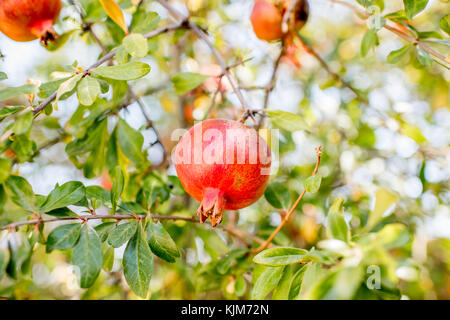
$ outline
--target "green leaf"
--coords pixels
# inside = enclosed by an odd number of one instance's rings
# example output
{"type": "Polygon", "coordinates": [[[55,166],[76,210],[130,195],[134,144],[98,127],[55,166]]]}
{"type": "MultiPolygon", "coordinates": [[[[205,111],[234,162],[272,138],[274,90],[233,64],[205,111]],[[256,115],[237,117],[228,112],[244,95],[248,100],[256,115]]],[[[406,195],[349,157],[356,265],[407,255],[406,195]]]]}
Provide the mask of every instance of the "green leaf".
{"type": "Polygon", "coordinates": [[[227,273],[233,265],[234,264],[235,264],[237,260],[243,258],[248,253],[248,249],[235,249],[229,253],[218,262],[216,267],[218,272],[223,275],[227,273]]]}
{"type": "Polygon", "coordinates": [[[259,253],[253,258],[253,262],[269,266],[282,266],[295,263],[298,263],[302,261],[304,255],[308,253],[305,249],[291,248],[286,248],[273,248],[267,249],[259,253]]]}
{"type": "Polygon", "coordinates": [[[15,134],[13,143],[11,145],[11,149],[16,153],[18,161],[22,162],[26,161],[35,154],[36,150],[37,150],[36,143],[30,139],[27,135],[23,134],[21,135],[16,135],[15,134]]]}
{"type": "Polygon", "coordinates": [[[113,170],[111,174],[111,178],[113,182],[111,189],[111,201],[114,213],[116,210],[117,204],[123,191],[124,187],[124,177],[123,172],[120,166],[116,166],[113,170]]]}
{"type": "Polygon", "coordinates": [[[136,220],[132,222],[127,222],[120,224],[114,229],[110,232],[108,238],[108,242],[112,247],[117,248],[121,246],[131,239],[136,232],[137,224],[136,220]]]}
{"type": "Polygon", "coordinates": [[[296,114],[284,111],[278,110],[267,110],[266,112],[270,118],[273,125],[292,132],[296,131],[307,130],[307,125],[305,121],[304,121],[302,117],[296,114]]]}
{"type": "Polygon", "coordinates": [[[450,35],[450,14],[448,14],[444,16],[440,19],[440,28],[449,35],[450,35]]]}
{"type": "Polygon", "coordinates": [[[390,52],[388,56],[387,57],[387,61],[388,63],[393,64],[397,63],[407,54],[411,47],[412,46],[408,44],[401,48],[397,50],[390,52]]]}
{"type": "Polygon", "coordinates": [[[130,31],[134,33],[146,33],[150,31],[156,27],[160,20],[160,19],[159,15],[155,12],[147,12],[143,9],[139,9],[133,14],[133,18],[130,27],[130,31]]]}
{"type": "Polygon", "coordinates": [[[144,238],[141,224],[133,237],[129,242],[125,250],[123,257],[123,266],[125,279],[134,293],[143,298],[146,298],[149,288],[151,278],[153,271],[153,257],[151,251],[147,242],[144,238]]]}
{"type": "Polygon", "coordinates": [[[46,252],[50,252],[55,249],[60,250],[67,250],[73,248],[77,242],[80,236],[81,228],[81,223],[74,223],[72,224],[67,224],[57,227],[51,231],[49,235],[48,235],[46,247],[46,252]]]}
{"type": "Polygon", "coordinates": [[[7,88],[0,90],[0,102],[13,98],[19,95],[26,94],[31,94],[35,93],[36,89],[36,86],[31,84],[21,86],[17,87],[13,87],[7,88]]]}
{"type": "Polygon", "coordinates": [[[103,223],[98,225],[94,228],[98,235],[101,241],[104,242],[106,241],[108,237],[110,232],[115,228],[116,224],[115,222],[105,222],[103,223]]]}
{"type": "Polygon", "coordinates": [[[406,226],[402,224],[396,223],[394,224],[389,224],[385,226],[379,231],[377,233],[378,244],[379,243],[384,246],[384,248],[388,250],[402,247],[406,245],[411,241],[411,237],[409,232],[406,226]]]}
{"type": "Polygon", "coordinates": [[[280,209],[288,209],[291,203],[291,199],[290,192],[286,185],[278,182],[274,182],[269,184],[266,189],[264,195],[266,200],[274,207],[280,209]]]}
{"type": "Polygon", "coordinates": [[[91,71],[92,75],[109,79],[120,80],[135,80],[141,78],[150,72],[150,65],[137,61],[132,61],[128,63],[115,66],[109,66],[99,67],[91,71]]]}
{"type": "Polygon", "coordinates": [[[98,208],[100,205],[105,206],[111,206],[111,192],[102,187],[98,186],[89,186],[87,187],[86,188],[86,198],[91,201],[91,203],[94,207],[94,202],[96,203],[95,208],[98,208]]]}
{"type": "Polygon", "coordinates": [[[93,104],[101,92],[100,85],[97,79],[95,79],[89,76],[87,76],[82,79],[78,85],[77,90],[77,94],[79,101],[82,105],[89,106],[93,104]]]}
{"type": "Polygon", "coordinates": [[[10,175],[12,166],[12,162],[10,159],[4,158],[0,158],[0,183],[3,183],[10,175]]]}
{"type": "Polygon", "coordinates": [[[412,18],[420,12],[424,10],[427,5],[428,1],[429,0],[403,0],[403,2],[406,14],[408,20],[412,20],[412,18]]]}
{"type": "Polygon", "coordinates": [[[176,257],[177,258],[181,256],[175,243],[168,232],[164,228],[162,224],[158,222],[154,223],[149,223],[147,230],[147,240],[152,252],[157,256],[162,259],[168,262],[175,262],[176,257]]]}
{"type": "Polygon", "coordinates": [[[364,58],[366,56],[368,52],[372,47],[376,46],[377,42],[378,42],[378,38],[376,30],[372,29],[369,29],[365,34],[362,40],[361,45],[361,54],[364,58]]]}
{"type": "Polygon", "coordinates": [[[376,226],[381,219],[384,213],[397,201],[397,197],[389,192],[385,188],[380,188],[376,193],[375,207],[370,214],[366,225],[364,228],[365,231],[369,231],[375,226],[376,226]]]}
{"type": "Polygon", "coordinates": [[[171,78],[171,82],[173,83],[175,90],[175,91],[178,95],[182,95],[196,88],[204,82],[204,81],[209,77],[204,75],[196,73],[188,72],[183,72],[185,73],[180,73],[176,75],[171,78]]]}
{"type": "Polygon", "coordinates": [[[74,217],[78,216],[77,214],[66,207],[62,207],[64,208],[60,208],[56,209],[46,212],[47,215],[50,215],[56,217],[74,217]]]}
{"type": "Polygon", "coordinates": [[[77,203],[85,197],[85,187],[81,182],[77,181],[71,181],[59,186],[58,186],[53,190],[51,191],[46,200],[40,209],[43,212],[47,212],[56,209],[73,205],[77,203]]]}
{"type": "Polygon", "coordinates": [[[301,286],[302,288],[303,277],[305,272],[307,268],[307,264],[296,271],[292,278],[291,285],[289,289],[288,299],[291,300],[297,300],[300,294],[301,286]]]}
{"type": "Polygon", "coordinates": [[[265,298],[278,284],[283,274],[284,267],[268,267],[258,278],[255,283],[251,293],[251,299],[256,300],[261,300],[265,298]]]}
{"type": "Polygon", "coordinates": [[[96,232],[86,224],[84,224],[78,241],[75,247],[73,248],[72,263],[78,267],[80,271],[80,284],[81,288],[88,288],[94,283],[98,276],[103,265],[102,248],[102,244],[96,232]]]}
{"type": "MultiPolygon", "coordinates": [[[[64,82],[71,78],[69,77],[59,79],[55,80],[44,83],[39,86],[38,96],[43,99],[47,98],[56,91],[57,91],[59,87],[63,82],[64,82]]],[[[63,100],[64,97],[61,97],[60,100],[63,100]]]]}
{"type": "Polygon", "coordinates": [[[236,278],[236,280],[234,288],[235,293],[237,297],[242,297],[245,293],[247,290],[247,284],[243,276],[242,275],[238,275],[236,278]]]}
{"type": "Polygon", "coordinates": [[[134,129],[128,125],[126,121],[122,119],[119,119],[117,130],[117,136],[120,147],[124,154],[130,159],[136,163],[143,162],[144,158],[142,151],[142,148],[144,140],[142,134],[134,129]]]}
{"type": "Polygon", "coordinates": [[[283,274],[277,286],[276,286],[272,295],[272,299],[275,300],[288,300],[289,296],[289,292],[293,275],[292,268],[288,267],[287,266],[284,270],[283,274]]]}
{"type": "Polygon", "coordinates": [[[7,79],[8,79],[7,74],[3,72],[0,71],[0,81],[7,79]]]}
{"type": "Polygon", "coordinates": [[[2,278],[2,276],[6,270],[7,267],[10,259],[10,253],[8,249],[6,248],[0,248],[0,278],[2,278]]]}
{"type": "Polygon", "coordinates": [[[318,175],[313,176],[309,177],[305,180],[304,186],[307,192],[312,193],[316,193],[320,188],[322,177],[318,175]]]}
{"type": "Polygon", "coordinates": [[[56,101],[57,101],[64,95],[71,95],[74,91],[78,83],[81,79],[83,75],[81,74],[77,74],[68,79],[60,84],[57,90],[57,92],[56,101]]]}
{"type": "Polygon", "coordinates": [[[114,248],[104,243],[102,252],[103,256],[103,264],[102,268],[107,272],[109,272],[112,270],[114,263],[114,248]]]}
{"type": "Polygon", "coordinates": [[[5,106],[0,108],[0,121],[9,116],[12,115],[25,108],[26,107],[20,106],[5,106]]]}
{"type": "Polygon", "coordinates": [[[423,66],[427,67],[431,67],[433,62],[433,60],[429,53],[422,48],[420,47],[416,47],[417,57],[419,61],[423,66]]]}
{"type": "Polygon", "coordinates": [[[347,225],[342,212],[342,205],[344,201],[342,198],[338,198],[334,202],[329,211],[327,219],[327,224],[326,228],[328,237],[330,238],[337,239],[343,241],[347,243],[350,239],[350,232],[347,225]]]}
{"type": "Polygon", "coordinates": [[[35,204],[35,196],[31,186],[27,181],[27,180],[19,176],[9,176],[5,183],[6,188],[9,192],[11,200],[16,204],[21,207],[28,211],[34,211],[35,207],[34,202],[35,204]]]}
{"type": "Polygon", "coordinates": [[[124,48],[132,57],[141,58],[145,57],[147,55],[148,49],[148,44],[147,39],[141,34],[137,33],[134,33],[130,34],[124,38],[122,44],[124,48]]]}
{"type": "Polygon", "coordinates": [[[13,132],[18,135],[27,133],[30,129],[32,125],[33,119],[33,114],[30,109],[26,110],[25,110],[18,115],[15,120],[12,129],[13,132]]]}

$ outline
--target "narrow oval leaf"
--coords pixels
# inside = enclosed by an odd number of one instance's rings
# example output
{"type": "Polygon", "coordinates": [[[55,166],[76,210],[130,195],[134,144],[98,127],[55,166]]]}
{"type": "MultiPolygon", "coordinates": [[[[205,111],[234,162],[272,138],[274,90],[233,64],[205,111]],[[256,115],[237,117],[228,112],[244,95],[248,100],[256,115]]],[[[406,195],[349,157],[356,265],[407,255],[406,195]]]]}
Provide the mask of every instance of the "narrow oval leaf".
{"type": "Polygon", "coordinates": [[[101,91],[100,86],[98,80],[88,76],[87,76],[82,79],[78,85],[77,90],[77,94],[79,101],[82,105],[89,106],[93,104],[99,95],[101,91]]]}
{"type": "Polygon", "coordinates": [[[96,232],[86,224],[84,224],[78,241],[75,247],[73,248],[72,263],[79,268],[80,274],[80,284],[81,288],[88,288],[94,283],[98,276],[103,265],[102,248],[102,244],[96,232]]]}
{"type": "Polygon", "coordinates": [[[204,81],[209,77],[204,75],[196,73],[190,72],[183,72],[185,73],[180,73],[176,75],[171,78],[171,82],[173,83],[175,90],[178,95],[181,95],[186,93],[196,88],[204,82],[204,81]]]}
{"type": "Polygon", "coordinates": [[[0,90],[0,102],[10,99],[19,95],[26,94],[34,94],[36,90],[36,86],[31,84],[21,86],[17,87],[13,87],[7,88],[0,90]]]}
{"type": "Polygon", "coordinates": [[[251,293],[251,298],[254,300],[261,300],[265,298],[278,284],[282,276],[285,267],[268,267],[258,278],[255,283],[251,293]]]}
{"type": "Polygon", "coordinates": [[[131,239],[136,232],[137,224],[136,220],[132,222],[127,222],[120,224],[114,229],[111,231],[108,237],[108,242],[112,247],[117,248],[121,246],[131,239]]]}
{"type": "Polygon", "coordinates": [[[307,125],[303,119],[303,118],[296,114],[284,111],[278,110],[267,110],[266,112],[270,118],[273,125],[283,129],[291,132],[296,131],[305,130],[307,129],[307,125]]]}
{"type": "Polygon", "coordinates": [[[22,112],[16,117],[12,130],[16,135],[24,134],[28,132],[31,128],[33,120],[33,114],[30,110],[26,110],[22,112]]]}
{"type": "Polygon", "coordinates": [[[62,96],[66,94],[70,94],[73,90],[74,91],[78,83],[81,79],[82,78],[82,74],[77,74],[65,81],[60,84],[57,91],[56,101],[58,101],[62,96]]]}
{"type": "Polygon", "coordinates": [[[42,205],[40,210],[43,212],[47,212],[56,209],[73,205],[77,203],[85,197],[85,187],[81,182],[77,181],[71,181],[57,187],[51,191],[43,205],[42,205]]]}
{"type": "Polygon", "coordinates": [[[305,249],[291,248],[271,248],[263,251],[256,255],[253,259],[254,262],[260,264],[271,266],[282,266],[290,264],[297,263],[301,262],[304,256],[304,255],[308,253],[305,249]]]}
{"type": "Polygon", "coordinates": [[[28,211],[34,211],[35,205],[35,196],[31,186],[26,179],[19,176],[9,176],[7,180],[5,181],[5,185],[12,201],[19,206],[28,211]]]}
{"type": "Polygon", "coordinates": [[[77,242],[80,236],[81,227],[81,223],[74,223],[72,224],[68,224],[60,226],[52,230],[48,236],[47,241],[46,248],[46,252],[50,252],[55,249],[60,250],[67,250],[73,248],[77,242]]]}
{"type": "Polygon", "coordinates": [[[147,239],[152,252],[157,256],[162,259],[168,262],[175,262],[176,257],[177,258],[181,256],[175,243],[169,234],[164,228],[162,224],[158,222],[154,223],[149,223],[147,230],[147,239]]]}
{"type": "Polygon", "coordinates": [[[99,237],[102,242],[106,241],[108,237],[110,232],[115,228],[116,224],[115,222],[105,222],[103,223],[98,225],[94,228],[97,233],[99,237]]]}
{"type": "Polygon", "coordinates": [[[361,54],[364,58],[366,56],[368,52],[372,47],[376,46],[378,39],[378,37],[375,29],[369,29],[365,34],[362,40],[361,45],[361,54]]]}
{"type": "Polygon", "coordinates": [[[114,213],[116,210],[117,204],[123,191],[124,187],[124,177],[123,172],[120,166],[116,166],[112,171],[111,176],[111,178],[113,182],[111,189],[111,201],[114,213]]]}
{"type": "Polygon", "coordinates": [[[124,17],[122,10],[120,8],[114,0],[100,0],[100,2],[107,14],[126,34],[128,34],[128,30],[124,17]]]}
{"type": "Polygon", "coordinates": [[[91,74],[95,76],[100,77],[117,80],[135,80],[140,78],[144,76],[149,73],[151,68],[148,64],[142,62],[136,61],[131,61],[131,62],[119,65],[113,66],[105,66],[96,68],[91,71],[91,74]]]}
{"type": "Polygon", "coordinates": [[[149,288],[151,278],[153,271],[153,257],[151,251],[147,242],[144,238],[141,225],[140,224],[137,231],[126,247],[123,257],[124,276],[128,284],[135,294],[143,298],[146,298],[149,288]]]}
{"type": "Polygon", "coordinates": [[[327,219],[327,224],[326,228],[328,237],[330,238],[337,239],[343,241],[347,243],[350,239],[350,232],[348,228],[347,224],[342,213],[341,207],[344,199],[339,198],[334,202],[329,211],[327,219]]]}
{"type": "Polygon", "coordinates": [[[307,192],[312,193],[316,193],[320,188],[322,177],[318,175],[313,176],[309,177],[305,180],[304,186],[307,192]]]}
{"type": "Polygon", "coordinates": [[[427,7],[428,0],[403,0],[405,10],[408,20],[410,20],[416,15],[425,9],[426,5],[427,7]]]}
{"type": "Polygon", "coordinates": [[[291,198],[289,189],[283,184],[278,182],[274,182],[269,184],[265,191],[264,195],[266,200],[274,207],[280,209],[285,209],[289,208],[291,202],[291,198]]]}
{"type": "Polygon", "coordinates": [[[20,106],[5,106],[0,108],[0,121],[9,116],[12,115],[25,108],[26,107],[20,106]]]}
{"type": "Polygon", "coordinates": [[[394,64],[400,61],[408,52],[411,47],[412,46],[408,44],[401,48],[397,50],[390,52],[388,56],[387,57],[387,62],[391,64],[394,64]]]}
{"type": "Polygon", "coordinates": [[[122,119],[119,119],[117,130],[117,138],[121,149],[126,156],[130,159],[136,163],[138,163],[144,160],[144,157],[142,152],[142,148],[144,141],[142,134],[134,129],[128,125],[126,121],[122,119]]]}

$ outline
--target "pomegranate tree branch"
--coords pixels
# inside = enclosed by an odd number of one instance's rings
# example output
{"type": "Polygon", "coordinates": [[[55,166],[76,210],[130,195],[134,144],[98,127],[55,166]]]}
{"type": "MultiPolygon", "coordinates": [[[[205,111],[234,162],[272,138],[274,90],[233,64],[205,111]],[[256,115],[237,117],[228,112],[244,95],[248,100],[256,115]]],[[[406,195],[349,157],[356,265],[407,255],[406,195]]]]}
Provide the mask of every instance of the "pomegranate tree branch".
{"type": "MultiPolygon", "coordinates": [[[[447,68],[449,68],[447,65],[450,64],[450,58],[447,58],[441,54],[426,45],[417,39],[406,33],[398,29],[393,26],[386,23],[383,27],[388,30],[395,34],[404,40],[409,42],[415,46],[418,46],[436,58],[444,62],[446,65],[442,65],[447,68]]],[[[368,19],[371,15],[365,11],[349,3],[342,0],[331,0],[332,2],[343,5],[352,10],[358,15],[364,19],[368,19]]]]}
{"type": "Polygon", "coordinates": [[[179,12],[165,0],[156,0],[175,18],[180,20],[190,28],[198,37],[202,39],[209,48],[214,56],[221,67],[223,73],[228,80],[231,86],[233,91],[236,95],[240,102],[244,113],[250,114],[253,120],[256,121],[251,113],[249,108],[242,93],[239,88],[226,63],[224,59],[216,48],[206,34],[198,25],[191,21],[189,16],[185,16],[179,12]]]}
{"type": "MultiPolygon", "coordinates": [[[[45,219],[36,219],[18,222],[0,226],[0,230],[15,230],[16,228],[28,225],[39,225],[45,223],[60,221],[80,220],[84,222],[90,220],[107,219],[111,219],[119,221],[121,220],[142,219],[147,217],[144,215],[102,215],[93,214],[89,215],[76,216],[62,217],[57,217],[45,219]]],[[[216,226],[229,234],[242,240],[246,238],[259,243],[263,245],[264,240],[244,231],[231,226],[216,226]]],[[[166,215],[151,215],[151,218],[160,221],[164,220],[179,221],[183,221],[195,223],[200,223],[200,221],[193,217],[170,216],[166,215]]]]}
{"type": "MultiPolygon", "coordinates": [[[[150,32],[143,36],[148,39],[159,35],[165,33],[185,27],[183,23],[176,23],[178,24],[169,25],[165,27],[160,28],[150,32]]],[[[94,69],[113,58],[115,56],[117,49],[112,50],[86,69],[83,73],[85,75],[89,74],[90,70],[94,69]]],[[[36,115],[55,99],[57,95],[57,91],[56,91],[46,99],[34,109],[33,113],[36,115]]]]}
{"type": "Polygon", "coordinates": [[[303,37],[298,34],[298,36],[301,41],[302,45],[307,53],[308,53],[316,58],[325,71],[338,81],[345,87],[351,90],[361,102],[368,103],[367,99],[359,93],[357,89],[356,89],[348,82],[341,77],[338,73],[334,72],[325,60],[309,45],[307,43],[303,37]]]}
{"type": "MultiPolygon", "coordinates": [[[[274,238],[287,222],[292,215],[293,213],[304,196],[306,192],[306,189],[304,189],[299,196],[295,202],[292,206],[288,211],[281,222],[265,242],[258,248],[253,251],[255,254],[260,252],[266,248],[267,248],[274,238]]],[[[319,147],[315,149],[316,151],[316,164],[314,169],[312,173],[312,177],[316,175],[319,167],[322,153],[322,149],[320,145],[319,147]]]]}

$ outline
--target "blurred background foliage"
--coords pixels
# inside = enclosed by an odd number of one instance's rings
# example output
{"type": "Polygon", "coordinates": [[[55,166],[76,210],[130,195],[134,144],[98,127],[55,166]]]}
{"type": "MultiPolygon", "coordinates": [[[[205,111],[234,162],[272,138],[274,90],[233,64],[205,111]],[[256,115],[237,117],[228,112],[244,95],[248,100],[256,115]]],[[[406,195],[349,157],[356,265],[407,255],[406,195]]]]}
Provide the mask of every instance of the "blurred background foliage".
{"type": "MultiPolygon", "coordinates": [[[[272,176],[266,195],[253,205],[238,212],[227,212],[222,225],[236,227],[260,238],[267,238],[281,221],[290,204],[298,197],[316,162],[315,147],[322,145],[323,153],[318,173],[322,178],[319,192],[306,194],[290,220],[273,241],[276,246],[308,249],[309,257],[300,263],[276,265],[255,263],[242,241],[219,229],[186,221],[162,221],[182,255],[171,264],[156,256],[150,285],[151,299],[305,298],[310,299],[448,299],[450,294],[450,216],[449,89],[450,73],[443,63],[411,46],[395,58],[391,53],[409,44],[384,28],[377,31],[378,39],[362,55],[361,48],[368,28],[367,21],[337,1],[310,0],[311,13],[301,35],[326,63],[359,93],[359,97],[330,75],[302,45],[295,54],[302,65],[298,67],[282,58],[268,102],[268,109],[289,112],[299,116],[285,121],[296,129],[299,118],[305,130],[290,130],[274,118],[263,121],[264,127],[280,129],[279,166],[272,176]],[[344,218],[353,238],[341,237],[327,229],[332,213],[344,218]],[[380,270],[380,288],[369,289],[368,282],[380,270]],[[342,207],[331,208],[336,199],[343,199],[342,207]]],[[[239,119],[242,113],[239,102],[225,78],[217,83],[221,70],[208,47],[190,30],[177,30],[147,40],[146,54],[140,60],[152,66],[149,75],[134,81],[110,81],[103,85],[101,96],[89,107],[81,105],[76,94],[61,99],[35,119],[19,149],[17,140],[2,139],[2,182],[12,173],[26,178],[37,195],[46,195],[57,185],[76,180],[87,186],[99,185],[111,189],[110,175],[118,164],[125,174],[125,187],[121,200],[151,207],[152,214],[191,217],[199,204],[185,194],[179,184],[170,156],[176,142],[171,135],[177,128],[188,128],[197,120],[208,118],[239,119]],[[210,76],[197,88],[182,95],[169,79],[181,72],[193,72],[210,76]],[[117,130],[142,143],[138,153],[129,152],[118,137],[119,151],[111,156],[117,130]],[[89,150],[76,144],[91,134],[96,140],[89,150]],[[128,84],[140,99],[140,105],[129,92],[128,84]],[[116,126],[118,117],[123,120],[122,129],[116,126]]],[[[90,288],[81,289],[71,262],[72,250],[58,250],[47,253],[34,228],[27,226],[16,229],[0,231],[0,248],[3,253],[4,273],[0,262],[0,297],[18,299],[138,299],[123,276],[121,262],[126,245],[113,249],[113,257],[90,288]]],[[[107,16],[98,0],[79,0],[84,20],[67,0],[55,29],[68,40],[58,48],[43,49],[38,42],[17,43],[0,34],[0,71],[7,75],[0,88],[43,83],[62,78],[79,66],[85,68],[99,59],[102,51],[89,29],[93,30],[107,52],[120,45],[125,35],[123,30],[107,16]]],[[[249,19],[253,0],[221,1],[189,0],[170,3],[183,12],[191,11],[192,20],[207,29],[214,44],[229,65],[238,64],[232,70],[249,105],[256,109],[263,108],[266,87],[270,82],[280,45],[259,40],[253,33],[249,19]]],[[[409,22],[398,20],[407,32],[429,32],[417,36],[446,58],[449,53],[448,35],[442,26],[442,18],[449,13],[449,1],[429,0],[426,9],[409,22]]],[[[118,1],[129,27],[137,20],[143,34],[172,22],[168,12],[155,1],[118,1]]],[[[30,214],[7,196],[2,183],[0,225],[29,219],[30,214]]],[[[381,16],[403,10],[403,1],[349,1],[355,8],[375,4],[382,7],[381,16]]],[[[30,95],[17,95],[2,102],[4,106],[29,105],[30,95]]],[[[41,227],[45,238],[54,228],[68,222],[53,222],[41,227]]],[[[14,118],[0,123],[3,136],[12,127],[14,118]]],[[[125,63],[127,54],[117,54],[115,63],[125,63]]],[[[69,206],[78,215],[87,207],[69,206]]],[[[98,205],[97,213],[108,214],[104,205],[98,205]]],[[[47,97],[41,84],[38,97],[47,97]]],[[[254,249],[260,244],[247,238],[254,249]]],[[[95,227],[100,221],[92,220],[88,223],[95,227]]]]}

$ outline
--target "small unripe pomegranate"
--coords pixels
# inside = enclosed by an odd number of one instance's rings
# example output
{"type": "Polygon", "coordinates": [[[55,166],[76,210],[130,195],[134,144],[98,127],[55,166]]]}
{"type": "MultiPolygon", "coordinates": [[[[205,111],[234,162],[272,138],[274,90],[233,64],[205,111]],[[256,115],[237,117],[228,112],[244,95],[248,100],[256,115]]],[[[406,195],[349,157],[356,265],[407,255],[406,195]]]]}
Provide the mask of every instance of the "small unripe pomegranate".
{"type": "Polygon", "coordinates": [[[36,39],[40,39],[42,44],[46,45],[48,41],[54,41],[57,35],[52,27],[59,15],[62,5],[60,0],[0,0],[0,31],[10,38],[16,41],[30,41],[36,39]]]}
{"type": "Polygon", "coordinates": [[[104,170],[101,175],[101,182],[100,184],[101,186],[109,191],[111,191],[112,185],[112,181],[109,175],[107,170],[104,170]]]}
{"type": "Polygon", "coordinates": [[[272,3],[267,0],[256,0],[250,17],[254,32],[259,39],[268,41],[279,40],[283,36],[282,29],[282,15],[279,9],[272,3]]]}
{"type": "Polygon", "coordinates": [[[258,200],[264,192],[268,182],[270,172],[271,160],[270,149],[262,137],[253,129],[239,122],[227,120],[214,119],[201,122],[192,127],[182,138],[175,149],[175,167],[179,178],[186,192],[201,203],[197,212],[201,223],[209,218],[213,227],[221,222],[224,210],[237,210],[248,206],[258,200]]]}

